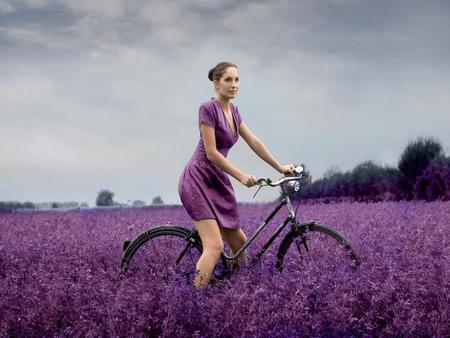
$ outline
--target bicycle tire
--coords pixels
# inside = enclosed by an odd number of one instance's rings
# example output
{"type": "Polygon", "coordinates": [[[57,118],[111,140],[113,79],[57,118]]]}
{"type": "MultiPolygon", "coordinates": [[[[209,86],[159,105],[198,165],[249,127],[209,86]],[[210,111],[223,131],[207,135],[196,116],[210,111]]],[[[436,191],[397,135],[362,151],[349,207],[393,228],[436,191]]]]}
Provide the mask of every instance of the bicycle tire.
{"type": "Polygon", "coordinates": [[[200,238],[196,236],[191,237],[192,231],[182,227],[176,226],[166,226],[162,225],[148,230],[140,234],[130,241],[125,242],[124,249],[122,254],[120,267],[122,277],[126,274],[141,274],[143,278],[159,278],[166,283],[175,278],[182,276],[187,280],[192,279],[195,272],[195,266],[203,250],[200,238]],[[177,265],[176,261],[182,253],[181,259],[177,265]]]}
{"type": "Polygon", "coordinates": [[[305,269],[325,269],[336,268],[339,266],[351,267],[355,269],[361,265],[361,261],[354,250],[342,234],[328,226],[312,222],[306,225],[300,230],[296,230],[292,229],[284,238],[281,243],[278,250],[276,267],[280,272],[284,270],[287,265],[295,269],[301,267],[305,269]],[[307,250],[302,240],[301,233],[305,233],[307,250]]]}

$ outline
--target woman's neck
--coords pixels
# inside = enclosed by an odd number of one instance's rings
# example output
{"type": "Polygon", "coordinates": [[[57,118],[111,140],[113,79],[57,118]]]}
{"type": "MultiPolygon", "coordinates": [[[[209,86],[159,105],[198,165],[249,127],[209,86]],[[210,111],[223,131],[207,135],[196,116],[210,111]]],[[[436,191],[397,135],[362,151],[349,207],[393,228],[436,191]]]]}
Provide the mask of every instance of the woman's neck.
{"type": "Polygon", "coordinates": [[[216,99],[225,112],[227,112],[229,111],[230,101],[232,101],[228,98],[225,98],[219,95],[216,95],[216,99]]]}

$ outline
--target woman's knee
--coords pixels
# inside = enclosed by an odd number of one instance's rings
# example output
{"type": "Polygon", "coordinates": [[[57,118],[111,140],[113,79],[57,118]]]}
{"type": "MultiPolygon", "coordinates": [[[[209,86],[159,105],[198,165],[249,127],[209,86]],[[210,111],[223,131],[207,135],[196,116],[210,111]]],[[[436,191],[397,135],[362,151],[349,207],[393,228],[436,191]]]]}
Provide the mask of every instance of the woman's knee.
{"type": "Polygon", "coordinates": [[[224,249],[224,245],[222,240],[218,241],[209,241],[209,243],[203,247],[204,251],[206,251],[216,256],[216,255],[219,256],[222,252],[224,249]]]}
{"type": "Polygon", "coordinates": [[[214,255],[220,255],[224,248],[222,237],[216,219],[204,219],[199,221],[195,221],[195,224],[201,238],[203,246],[203,250],[208,252],[214,255]]]}
{"type": "Polygon", "coordinates": [[[236,244],[234,245],[239,247],[239,248],[247,242],[247,238],[245,234],[242,229],[240,229],[236,231],[231,238],[231,242],[232,241],[236,244]]]}
{"type": "Polygon", "coordinates": [[[220,229],[222,236],[225,240],[229,246],[233,254],[235,253],[246,243],[247,239],[244,232],[240,229],[230,229],[222,227],[220,229]]]}
{"type": "Polygon", "coordinates": [[[240,239],[243,244],[247,242],[247,237],[244,232],[240,229],[240,239]]]}

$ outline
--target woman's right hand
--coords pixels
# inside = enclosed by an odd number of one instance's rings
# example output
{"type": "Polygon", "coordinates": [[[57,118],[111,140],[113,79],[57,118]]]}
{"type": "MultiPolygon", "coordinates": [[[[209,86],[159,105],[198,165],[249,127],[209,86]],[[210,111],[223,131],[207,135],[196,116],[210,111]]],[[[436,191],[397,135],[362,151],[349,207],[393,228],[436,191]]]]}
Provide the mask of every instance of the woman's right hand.
{"type": "Polygon", "coordinates": [[[254,175],[250,175],[244,174],[244,175],[239,182],[248,187],[251,187],[257,184],[257,179],[254,175]]]}

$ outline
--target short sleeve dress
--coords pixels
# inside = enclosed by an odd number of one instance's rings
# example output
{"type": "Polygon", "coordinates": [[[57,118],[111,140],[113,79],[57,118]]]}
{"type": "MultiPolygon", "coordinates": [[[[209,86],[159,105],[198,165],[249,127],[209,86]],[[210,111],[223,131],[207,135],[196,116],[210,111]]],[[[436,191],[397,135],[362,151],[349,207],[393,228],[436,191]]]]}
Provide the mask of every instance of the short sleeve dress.
{"type": "MultiPolygon", "coordinates": [[[[215,165],[207,158],[202,136],[200,131],[200,139],[192,156],[184,168],[179,179],[178,190],[181,201],[186,210],[193,220],[209,219],[211,218],[216,219],[218,224],[223,227],[236,229],[241,227],[237,204],[233,188],[227,173],[215,165]]],[[[199,129],[202,122],[211,126],[215,129],[216,149],[226,158],[230,148],[238,141],[239,135],[239,127],[242,121],[240,114],[236,105],[230,103],[230,107],[236,129],[236,134],[234,134],[224,112],[219,103],[214,97],[210,101],[202,103],[199,109],[199,116],[198,123],[199,129]]]]}

